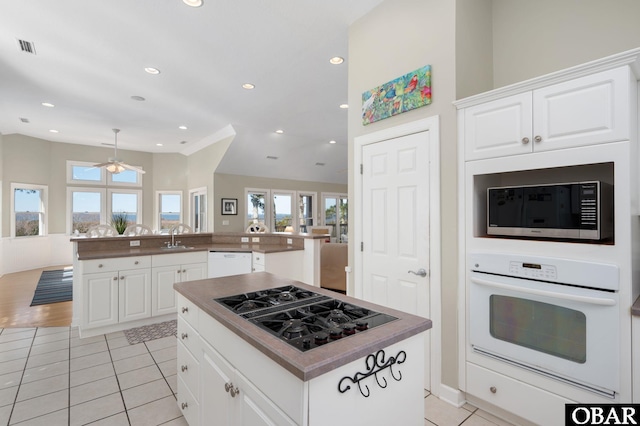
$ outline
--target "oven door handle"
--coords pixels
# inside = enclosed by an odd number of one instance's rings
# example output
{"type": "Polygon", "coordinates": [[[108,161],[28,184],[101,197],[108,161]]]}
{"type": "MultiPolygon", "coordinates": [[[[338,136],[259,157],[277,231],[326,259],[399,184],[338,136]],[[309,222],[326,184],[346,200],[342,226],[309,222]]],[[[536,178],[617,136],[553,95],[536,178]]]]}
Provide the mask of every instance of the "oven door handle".
{"type": "Polygon", "coordinates": [[[583,296],[573,295],[542,290],[518,287],[506,284],[497,283],[493,281],[485,280],[473,277],[470,278],[472,283],[484,286],[520,292],[534,295],[568,300],[578,302],[606,306],[613,306],[617,304],[616,300],[608,298],[604,298],[583,296]]]}

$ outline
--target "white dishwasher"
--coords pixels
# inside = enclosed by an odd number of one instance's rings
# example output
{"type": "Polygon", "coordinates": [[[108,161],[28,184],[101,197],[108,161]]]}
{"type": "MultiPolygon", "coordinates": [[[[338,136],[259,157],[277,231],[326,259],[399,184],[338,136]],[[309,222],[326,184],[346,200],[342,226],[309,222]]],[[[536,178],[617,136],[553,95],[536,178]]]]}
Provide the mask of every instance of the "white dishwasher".
{"type": "Polygon", "coordinates": [[[210,251],[208,255],[208,277],[212,278],[243,274],[252,272],[252,253],[242,252],[222,252],[210,251]]]}

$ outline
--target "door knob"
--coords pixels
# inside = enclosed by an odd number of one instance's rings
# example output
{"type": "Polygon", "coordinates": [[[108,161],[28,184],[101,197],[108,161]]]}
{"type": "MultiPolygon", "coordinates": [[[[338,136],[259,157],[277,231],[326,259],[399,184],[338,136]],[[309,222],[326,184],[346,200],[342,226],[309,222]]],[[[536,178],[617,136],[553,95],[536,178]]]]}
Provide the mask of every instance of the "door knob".
{"type": "Polygon", "coordinates": [[[423,268],[421,268],[417,271],[412,271],[410,270],[407,272],[421,277],[426,277],[427,275],[427,271],[423,268]]]}

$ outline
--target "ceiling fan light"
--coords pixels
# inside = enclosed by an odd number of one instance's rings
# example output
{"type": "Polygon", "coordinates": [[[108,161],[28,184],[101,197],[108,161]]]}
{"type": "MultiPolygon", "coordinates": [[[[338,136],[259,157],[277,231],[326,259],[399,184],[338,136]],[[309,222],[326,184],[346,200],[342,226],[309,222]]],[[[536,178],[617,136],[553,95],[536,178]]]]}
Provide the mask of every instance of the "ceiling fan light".
{"type": "Polygon", "coordinates": [[[113,163],[111,164],[110,164],[105,167],[107,171],[113,174],[119,174],[119,173],[124,171],[126,169],[119,164],[113,163]]]}
{"type": "Polygon", "coordinates": [[[203,2],[202,0],[183,0],[184,3],[189,6],[194,7],[198,7],[202,6],[203,2]]]}

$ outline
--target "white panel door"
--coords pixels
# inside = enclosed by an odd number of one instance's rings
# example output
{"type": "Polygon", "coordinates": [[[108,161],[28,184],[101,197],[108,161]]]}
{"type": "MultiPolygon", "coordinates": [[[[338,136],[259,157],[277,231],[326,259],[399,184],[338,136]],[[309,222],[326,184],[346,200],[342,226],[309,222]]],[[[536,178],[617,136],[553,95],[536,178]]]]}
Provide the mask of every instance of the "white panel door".
{"type": "Polygon", "coordinates": [[[128,270],[119,272],[119,322],[121,322],[147,318],[151,316],[151,273],[150,269],[141,269],[139,270],[128,270]]]}
{"type": "Polygon", "coordinates": [[[363,295],[366,300],[414,314],[429,317],[429,277],[410,273],[423,269],[429,272],[429,132],[423,132],[363,146],[363,212],[363,263],[363,295]]]}
{"type": "Polygon", "coordinates": [[[118,323],[118,275],[117,271],[103,273],[87,274],[83,277],[83,321],[86,328],[104,326],[118,323]]]}

